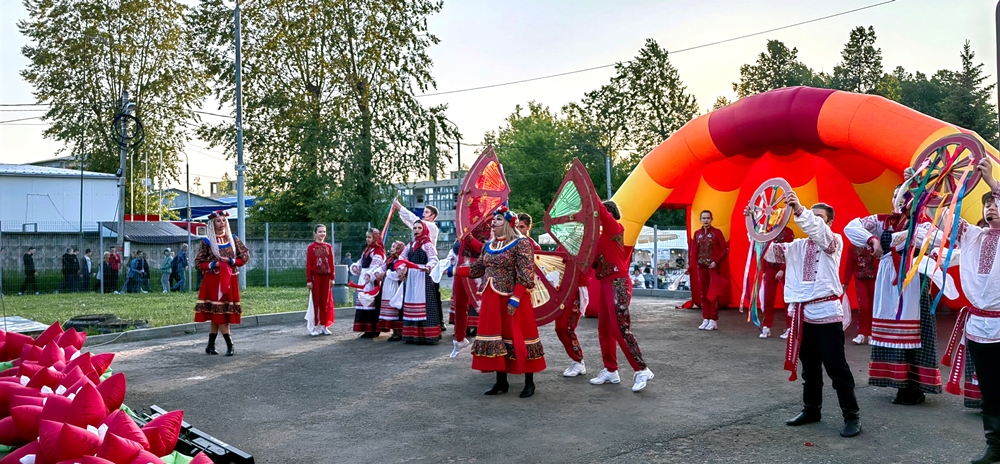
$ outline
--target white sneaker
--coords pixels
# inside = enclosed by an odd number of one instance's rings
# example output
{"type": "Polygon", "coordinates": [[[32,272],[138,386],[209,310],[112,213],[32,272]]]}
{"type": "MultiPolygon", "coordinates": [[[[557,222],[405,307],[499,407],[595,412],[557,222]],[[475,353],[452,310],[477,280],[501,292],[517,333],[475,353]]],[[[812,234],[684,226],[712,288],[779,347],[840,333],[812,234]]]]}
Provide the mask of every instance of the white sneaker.
{"type": "Polygon", "coordinates": [[[23,296],[23,292],[18,292],[18,296],[23,296]]]}
{"type": "Polygon", "coordinates": [[[706,326],[705,330],[717,330],[718,326],[717,321],[713,320],[709,320],[709,324],[706,326]]]}
{"type": "Polygon", "coordinates": [[[309,333],[310,336],[313,337],[319,336],[320,334],[319,330],[317,328],[313,328],[309,333]]]}
{"type": "Polygon", "coordinates": [[[168,292],[167,290],[163,290],[162,292],[163,294],[167,294],[168,292]]]}
{"type": "Polygon", "coordinates": [[[326,326],[321,326],[321,328],[320,333],[323,335],[332,335],[332,334],[328,329],[326,326]]]}
{"type": "Polygon", "coordinates": [[[609,372],[605,367],[597,377],[590,379],[590,383],[594,385],[600,385],[609,382],[613,384],[620,384],[620,377],[618,372],[609,372]]]}
{"type": "Polygon", "coordinates": [[[452,358],[456,358],[461,351],[463,349],[471,345],[471,342],[466,338],[460,342],[456,340],[453,340],[453,350],[449,356],[452,358]]]}
{"type": "Polygon", "coordinates": [[[579,362],[574,361],[563,373],[563,377],[575,377],[582,374],[586,374],[586,369],[583,361],[579,362]]]}
{"type": "Polygon", "coordinates": [[[634,384],[632,388],[632,392],[636,392],[640,391],[646,387],[647,381],[654,378],[654,374],[647,368],[634,373],[634,384]]]}
{"type": "Polygon", "coordinates": [[[759,338],[765,339],[770,337],[770,328],[765,326],[766,327],[762,327],[762,330],[760,336],[759,334],[759,338]]]}
{"type": "Polygon", "coordinates": [[[865,344],[866,339],[864,335],[860,334],[859,333],[852,341],[854,344],[859,345],[865,344]]]}
{"type": "Polygon", "coordinates": [[[786,339],[789,337],[790,329],[785,329],[785,330],[782,335],[781,335],[778,337],[782,339],[786,339]]]}
{"type": "Polygon", "coordinates": [[[700,330],[705,330],[707,327],[709,323],[709,319],[703,319],[702,324],[697,328],[700,330]]]}

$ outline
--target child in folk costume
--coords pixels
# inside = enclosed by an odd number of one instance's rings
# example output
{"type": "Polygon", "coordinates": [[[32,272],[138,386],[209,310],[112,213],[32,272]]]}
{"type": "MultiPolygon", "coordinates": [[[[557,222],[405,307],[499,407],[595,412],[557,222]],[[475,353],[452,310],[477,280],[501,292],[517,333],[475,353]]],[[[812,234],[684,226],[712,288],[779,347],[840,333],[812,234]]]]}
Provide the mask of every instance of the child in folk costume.
{"type": "Polygon", "coordinates": [[[332,282],[335,277],[335,269],[333,263],[333,250],[331,245],[324,242],[327,235],[326,225],[319,224],[314,227],[314,241],[307,249],[306,263],[307,287],[310,291],[310,295],[313,308],[311,319],[307,320],[307,328],[311,336],[326,335],[332,335],[328,329],[334,322],[334,301],[332,295],[332,282]]]}
{"type": "Polygon", "coordinates": [[[371,228],[366,233],[366,246],[359,261],[350,266],[350,274],[358,276],[359,285],[363,285],[363,289],[358,289],[355,293],[355,315],[353,332],[361,332],[360,338],[378,338],[379,304],[380,302],[374,294],[378,286],[377,273],[385,263],[386,257],[381,235],[379,229],[371,228]]]}
{"type": "MultiPolygon", "coordinates": [[[[841,254],[843,249],[842,238],[830,229],[834,216],[833,208],[820,202],[809,209],[802,207],[795,193],[787,192],[785,199],[786,205],[794,211],[794,220],[809,237],[786,243],[774,243],[767,249],[764,259],[770,262],[786,262],[784,297],[792,316],[792,330],[787,340],[785,369],[792,372],[790,380],[796,380],[796,362],[802,360],[803,394],[804,408],[800,414],[785,423],[791,427],[819,421],[821,417],[822,393],[823,383],[821,371],[825,368],[837,393],[845,424],[840,434],[844,437],[857,436],[861,431],[859,407],[854,392],[855,383],[844,353],[843,312],[841,297],[843,290],[839,276],[841,254]]],[[[752,207],[748,207],[744,214],[751,215],[752,207]]]]}
{"type": "Polygon", "coordinates": [[[872,248],[866,245],[860,246],[849,244],[846,255],[846,265],[842,277],[842,282],[846,292],[852,280],[854,280],[859,309],[858,328],[858,335],[851,341],[857,345],[865,344],[871,340],[872,323],[877,271],[876,257],[872,248]]]}
{"type": "Polygon", "coordinates": [[[434,284],[429,273],[438,263],[436,248],[430,238],[429,232],[423,221],[418,220],[413,223],[412,229],[414,238],[405,248],[395,268],[405,283],[403,306],[403,340],[408,343],[425,344],[436,344],[441,338],[441,331],[438,308],[434,307],[437,303],[434,298],[434,284]]]}
{"type": "Polygon", "coordinates": [[[1000,262],[997,258],[998,243],[1000,243],[1000,215],[997,204],[1000,199],[1000,187],[992,174],[993,165],[986,155],[977,167],[990,190],[982,199],[984,219],[989,226],[980,228],[961,220],[957,238],[960,263],[961,286],[972,306],[962,309],[951,337],[943,364],[954,364],[946,389],[950,393],[961,394],[960,379],[965,373],[965,350],[971,358],[982,399],[982,418],[987,447],[983,456],[971,463],[982,464],[1000,462],[1000,262]]]}
{"type": "MultiPolygon", "coordinates": [[[[761,333],[758,338],[768,338],[771,334],[771,327],[773,327],[773,317],[775,309],[774,305],[776,297],[778,285],[784,279],[784,271],[785,265],[782,263],[776,263],[764,262],[764,272],[762,286],[762,292],[760,296],[761,306],[763,309],[763,319],[761,325],[761,333]]],[[[794,234],[789,228],[785,227],[775,239],[770,242],[768,246],[772,243],[788,243],[794,240],[794,234]]],[[[786,329],[781,338],[786,338],[789,331],[790,321],[786,315],[786,329]]]]}
{"type": "MultiPolygon", "coordinates": [[[[582,348],[579,343],[575,330],[582,315],[583,310],[589,302],[589,296],[587,292],[587,287],[593,275],[592,268],[581,274],[578,280],[578,295],[569,308],[566,308],[554,322],[554,328],[558,338],[572,361],[571,365],[563,372],[563,377],[573,377],[586,374],[586,369],[583,356],[582,348]]],[[[531,215],[521,212],[518,216],[517,230],[525,237],[529,238],[533,221],[531,215]]],[[[540,251],[541,247],[532,238],[531,242],[534,250],[540,251]]]]}
{"type": "Polygon", "coordinates": [[[456,269],[454,275],[472,278],[482,277],[484,281],[480,312],[480,324],[476,340],[472,346],[472,368],[484,372],[496,372],[496,382],[485,394],[490,396],[509,391],[508,374],[525,374],[525,385],[519,397],[526,398],[532,396],[535,390],[533,373],[545,370],[544,350],[539,338],[529,291],[534,288],[534,255],[532,247],[515,229],[516,216],[502,205],[492,218],[492,238],[483,246],[482,253],[476,262],[456,269]]]}
{"type": "Polygon", "coordinates": [[[401,278],[395,269],[395,265],[405,247],[404,243],[395,240],[391,246],[385,262],[380,270],[376,273],[376,277],[380,284],[381,289],[379,295],[381,300],[377,328],[379,332],[393,332],[388,341],[392,342],[402,340],[403,318],[402,305],[404,286],[401,278]]]}
{"type": "Polygon", "coordinates": [[[228,222],[228,214],[222,210],[210,213],[209,218],[212,223],[212,229],[203,240],[195,260],[195,265],[204,275],[195,309],[195,322],[211,322],[209,340],[205,353],[213,355],[218,354],[214,344],[220,330],[227,345],[226,356],[234,356],[235,350],[230,333],[230,324],[239,324],[242,311],[240,303],[239,284],[239,268],[249,262],[250,256],[248,249],[239,238],[231,234],[228,222]]]}
{"type": "MultiPolygon", "coordinates": [[[[906,278],[897,274],[900,261],[907,252],[904,247],[911,219],[904,213],[892,213],[853,219],[845,228],[844,233],[855,247],[868,249],[872,255],[879,256],[874,288],[870,344],[872,348],[869,369],[869,385],[896,388],[897,392],[893,404],[915,405],[925,402],[925,393],[939,394],[942,389],[936,346],[936,321],[931,312],[930,278],[921,274],[899,290],[899,279],[906,278]]],[[[920,250],[930,228],[929,222],[915,226],[916,249],[920,250]]],[[[927,249],[937,249],[933,242],[927,249]]],[[[859,301],[863,298],[859,287],[859,301]]]]}
{"type": "Polygon", "coordinates": [[[624,246],[624,227],[618,222],[621,218],[621,214],[616,203],[610,199],[599,205],[597,210],[601,225],[601,234],[598,240],[597,253],[593,266],[596,278],[601,282],[601,293],[598,317],[598,332],[604,368],[597,377],[590,379],[590,384],[597,385],[609,382],[613,384],[621,383],[618,371],[617,351],[620,346],[631,367],[635,370],[633,392],[641,391],[654,376],[644,361],[638,344],[630,329],[630,320],[629,307],[633,288],[627,275],[631,254],[624,246]]]}
{"type": "Polygon", "coordinates": [[[718,330],[718,308],[716,298],[709,297],[712,280],[720,278],[720,266],[722,261],[729,252],[722,231],[712,226],[713,216],[711,211],[706,210],[701,212],[700,217],[702,228],[695,232],[691,248],[695,254],[698,271],[700,298],[703,315],[703,321],[698,329],[705,330],[718,330]]]}

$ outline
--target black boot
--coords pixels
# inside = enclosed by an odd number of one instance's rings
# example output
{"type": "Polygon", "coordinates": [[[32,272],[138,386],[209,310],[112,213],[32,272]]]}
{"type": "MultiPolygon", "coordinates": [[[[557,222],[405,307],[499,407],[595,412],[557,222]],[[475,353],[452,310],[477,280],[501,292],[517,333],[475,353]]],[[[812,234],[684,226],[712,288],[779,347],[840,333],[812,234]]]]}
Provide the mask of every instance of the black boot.
{"type": "Polygon", "coordinates": [[[844,427],[840,434],[843,437],[855,437],[861,433],[860,415],[858,410],[843,410],[844,420],[844,427]]]}
{"type": "Polygon", "coordinates": [[[987,442],[987,447],[982,457],[976,460],[971,461],[972,464],[988,464],[1000,462],[1000,416],[995,416],[989,415],[984,412],[983,417],[984,434],[987,442]]]}
{"type": "Polygon", "coordinates": [[[533,374],[528,372],[525,376],[525,384],[524,388],[520,394],[520,398],[527,398],[533,395],[535,390],[535,386],[533,380],[533,374]]]}
{"type": "Polygon", "coordinates": [[[821,421],[821,413],[819,408],[814,406],[806,405],[802,411],[797,416],[785,422],[787,426],[798,426],[821,421]]]}
{"type": "Polygon", "coordinates": [[[235,350],[231,335],[227,333],[222,335],[227,345],[227,350],[225,356],[232,356],[235,354],[235,350]]]}
{"type": "Polygon", "coordinates": [[[208,344],[205,350],[206,354],[213,355],[217,355],[218,353],[215,346],[216,341],[218,333],[209,333],[209,339],[208,344]]]}
{"type": "Polygon", "coordinates": [[[906,388],[898,389],[897,394],[892,403],[902,405],[917,405],[925,402],[926,398],[925,394],[918,389],[906,388]]]}
{"type": "Polygon", "coordinates": [[[507,374],[504,372],[496,372],[496,381],[494,385],[489,390],[484,393],[486,395],[496,395],[500,393],[507,393],[509,390],[509,384],[507,378],[507,374]]]}

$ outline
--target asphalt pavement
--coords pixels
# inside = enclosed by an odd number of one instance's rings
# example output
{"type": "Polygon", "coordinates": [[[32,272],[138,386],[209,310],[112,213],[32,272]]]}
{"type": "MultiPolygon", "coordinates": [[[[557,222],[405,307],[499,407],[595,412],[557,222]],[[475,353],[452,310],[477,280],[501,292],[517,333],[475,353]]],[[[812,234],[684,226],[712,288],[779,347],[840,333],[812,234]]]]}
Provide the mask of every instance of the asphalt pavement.
{"type": "MultiPolygon", "coordinates": [[[[583,319],[578,329],[588,371],[584,377],[562,378],[562,372],[570,363],[550,324],[540,329],[549,369],[536,375],[536,394],[527,400],[517,397],[524,378],[511,376],[511,393],[490,397],[481,394],[493,384],[494,376],[473,371],[468,350],[451,360],[451,329],[436,347],[360,339],[352,331],[353,309],[338,310],[332,336],[310,338],[302,323],[250,327],[233,331],[238,353],[233,357],[204,355],[205,333],[94,347],[93,352],[116,352],[113,370],[126,374],[128,385],[127,405],[140,410],[155,404],[169,410],[182,409],[189,423],[253,455],[258,463],[452,462],[503,463],[517,462],[838,463],[964,463],[982,451],[984,444],[979,413],[963,408],[961,398],[949,394],[929,395],[926,403],[916,406],[891,405],[895,391],[867,386],[868,346],[847,345],[847,357],[856,379],[864,433],[850,440],[838,436],[842,421],[834,392],[826,378],[824,418],[820,423],[794,428],[783,425],[801,409],[801,382],[790,382],[782,369],[784,342],[778,338],[784,321],[776,321],[774,338],[760,340],[754,327],[736,310],[722,310],[719,331],[700,331],[701,311],[675,309],[681,301],[637,296],[631,308],[633,330],[655,377],[641,393],[631,392],[632,371],[620,353],[622,384],[593,386],[586,381],[602,369],[595,319],[583,319]]],[[[954,314],[937,316],[940,353],[954,323],[954,314]]]]}

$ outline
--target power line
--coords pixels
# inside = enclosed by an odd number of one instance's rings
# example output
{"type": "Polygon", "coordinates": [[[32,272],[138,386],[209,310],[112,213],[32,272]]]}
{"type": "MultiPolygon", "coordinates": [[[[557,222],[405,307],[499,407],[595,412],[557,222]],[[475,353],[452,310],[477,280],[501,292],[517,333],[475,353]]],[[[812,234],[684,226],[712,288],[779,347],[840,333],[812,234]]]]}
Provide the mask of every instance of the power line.
{"type": "MultiPolygon", "coordinates": [[[[897,0],[886,0],[881,2],[816,18],[770,29],[721,40],[668,52],[670,55],[699,49],[730,42],[791,28],[841,16],[895,2],[897,0]]],[[[467,92],[512,85],[548,79],[613,67],[619,63],[612,63],[588,68],[520,80],[442,92],[428,93],[416,96],[417,98],[467,92]]],[[[634,60],[629,60],[622,63],[627,63],[634,60]]]]}
{"type": "Polygon", "coordinates": [[[24,121],[38,119],[42,118],[44,116],[33,116],[35,117],[31,117],[15,119],[10,120],[0,121],[0,124],[4,124],[9,123],[24,121]]]}

